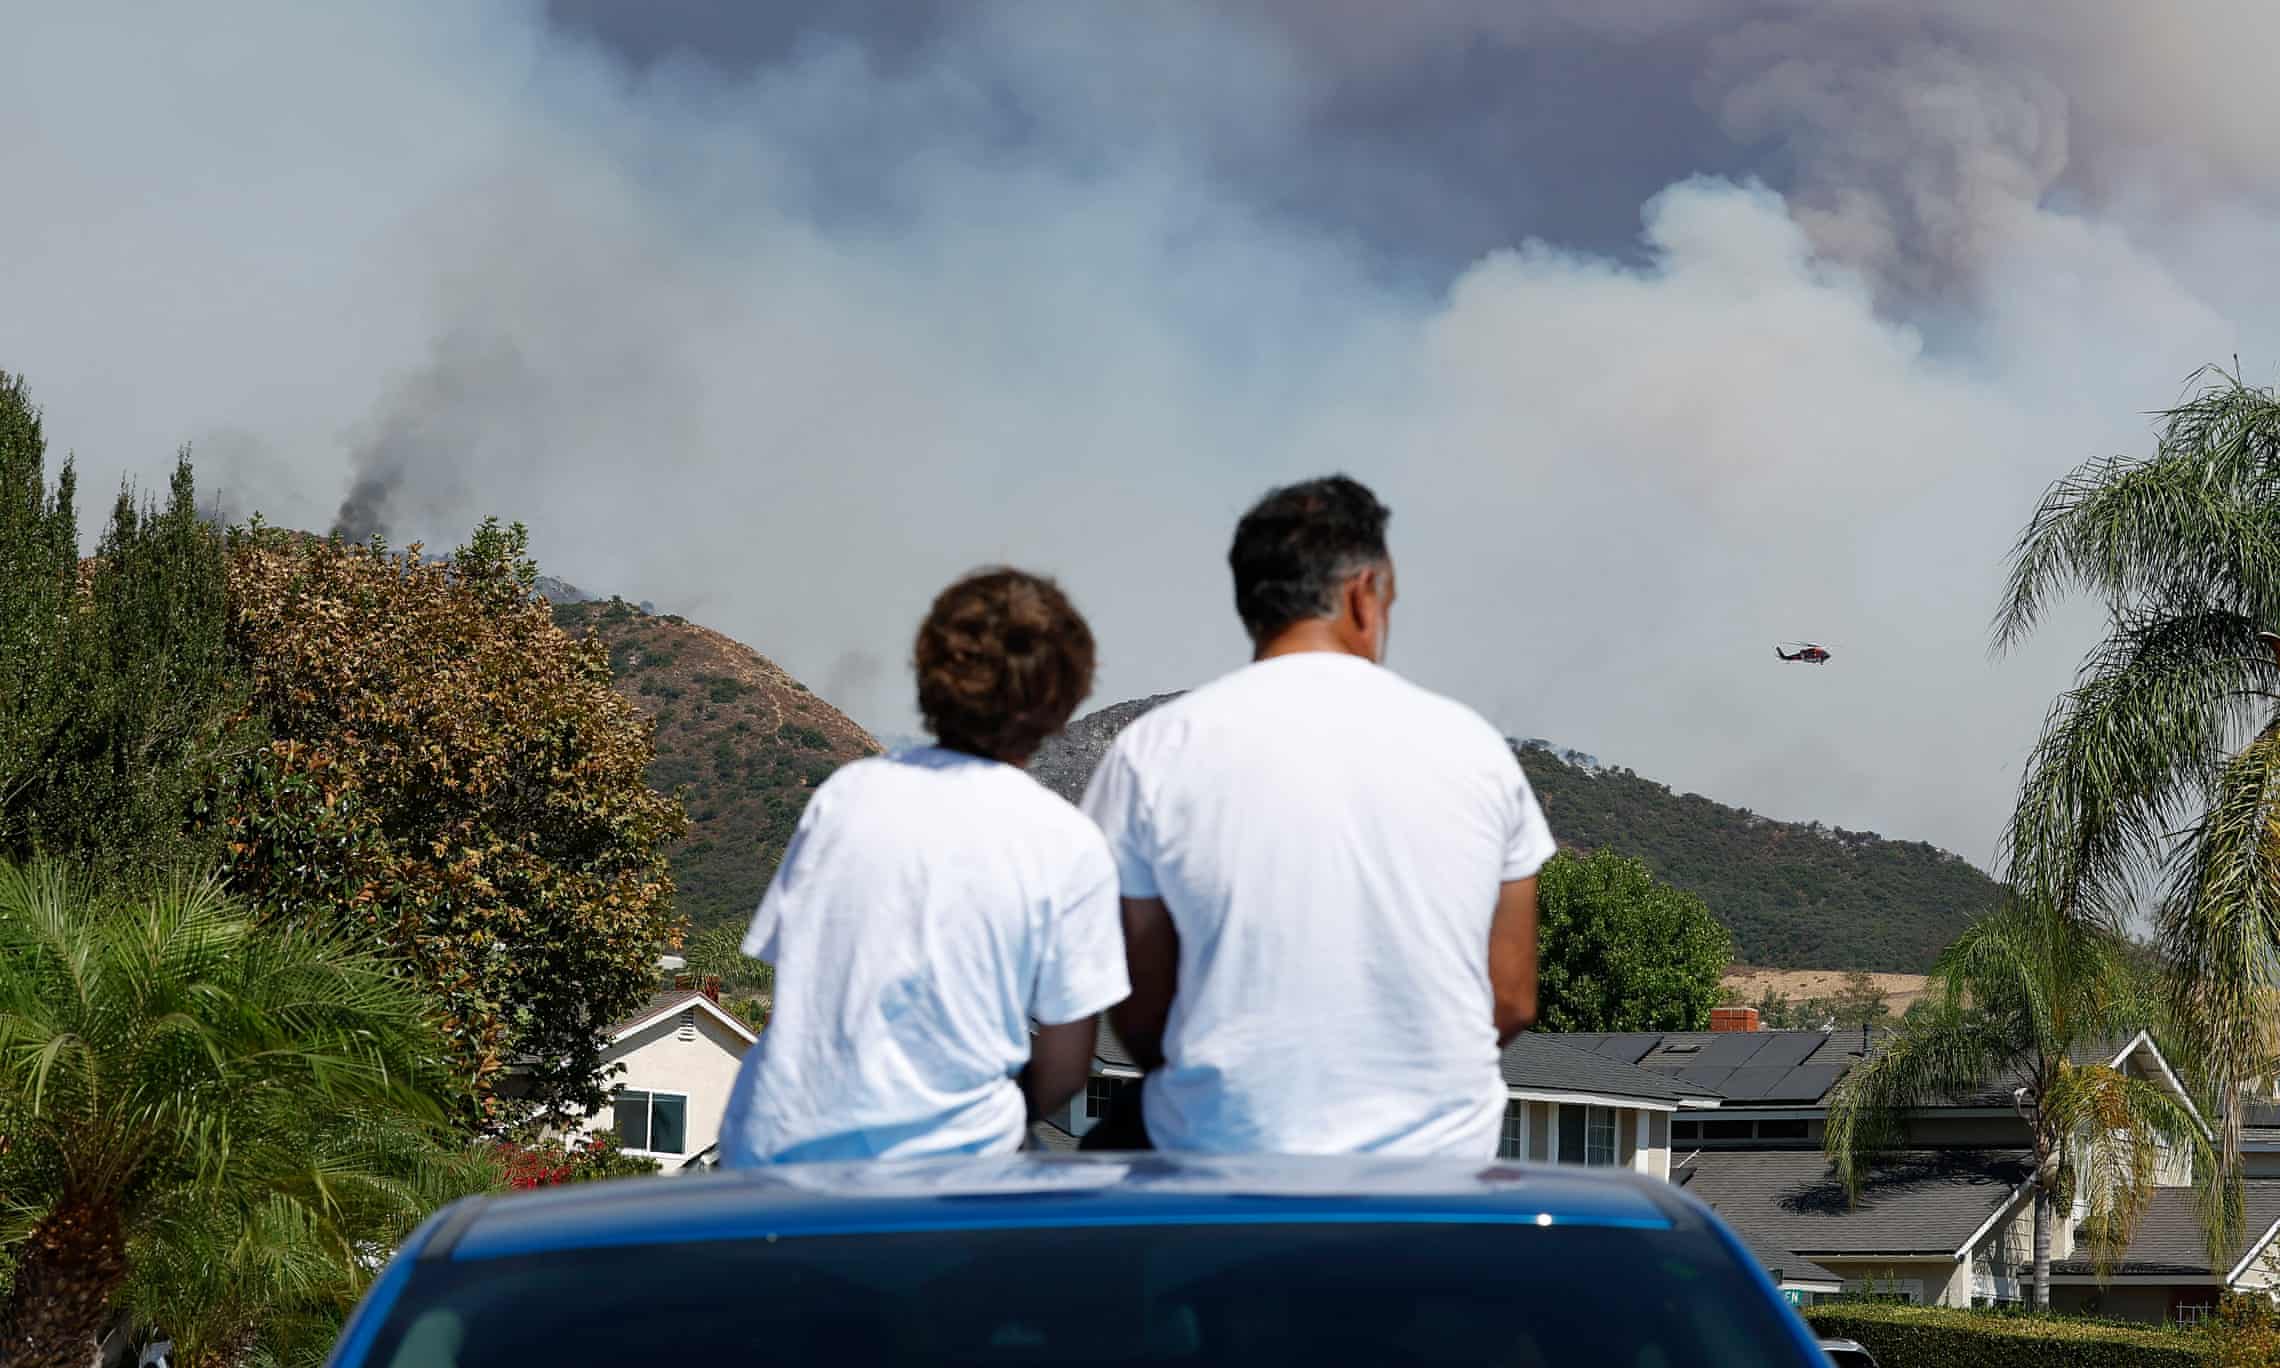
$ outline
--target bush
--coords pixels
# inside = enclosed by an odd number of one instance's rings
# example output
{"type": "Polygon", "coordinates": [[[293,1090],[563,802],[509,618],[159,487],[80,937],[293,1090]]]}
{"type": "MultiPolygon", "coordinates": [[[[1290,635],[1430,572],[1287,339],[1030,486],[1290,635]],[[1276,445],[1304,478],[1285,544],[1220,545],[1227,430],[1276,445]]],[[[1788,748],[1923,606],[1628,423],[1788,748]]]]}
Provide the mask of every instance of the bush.
{"type": "Polygon", "coordinates": [[[2202,1337],[2181,1331],[2077,1317],[1900,1305],[1842,1302],[1807,1308],[1804,1317],[1820,1337],[1852,1339],[1864,1345],[1883,1368],[2042,1368],[2061,1361],[2071,1368],[2197,1368],[2204,1363],[2202,1337]]]}
{"type": "Polygon", "coordinates": [[[2220,1299],[2216,1317],[2205,1331],[2210,1368],[2263,1368],[2280,1363],[2280,1310],[2264,1295],[2239,1295],[2227,1293],[2220,1299]]]}
{"type": "Polygon", "coordinates": [[[500,1142],[492,1146],[492,1156],[504,1173],[508,1187],[517,1190],[530,1190],[542,1187],[656,1173],[661,1169],[656,1159],[624,1153],[614,1132],[603,1130],[569,1143],[553,1138],[527,1144],[500,1142]]]}

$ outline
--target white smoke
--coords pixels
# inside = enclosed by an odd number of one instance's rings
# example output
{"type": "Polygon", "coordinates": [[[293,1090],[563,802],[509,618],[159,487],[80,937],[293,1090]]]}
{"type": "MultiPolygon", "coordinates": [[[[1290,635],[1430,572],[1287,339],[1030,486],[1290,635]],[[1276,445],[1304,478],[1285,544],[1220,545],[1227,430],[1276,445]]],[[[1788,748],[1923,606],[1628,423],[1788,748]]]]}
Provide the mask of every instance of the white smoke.
{"type": "MultiPolygon", "coordinates": [[[[1403,592],[1393,662],[1502,721],[1760,811],[1933,840],[1984,862],[2042,707],[2068,677],[2083,619],[2007,663],[1984,656],[2001,557],[2044,483],[2081,458],[2137,448],[2194,367],[2235,354],[2269,374],[2280,274],[2263,271],[2280,185],[2257,140],[2280,111],[2275,85],[2214,62],[2275,22],[2248,5],[1963,7],[1712,3],[1574,7],[1297,5],[1234,8],[964,7],[945,36],[891,66],[850,40],[815,38],[746,74],[675,56],[637,69],[527,7],[244,5],[233,19],[82,4],[20,16],[0,61],[0,171],[20,200],[0,221],[0,367],[24,371],[97,492],[124,473],[154,480],[185,438],[231,508],[321,526],[359,489],[394,540],[454,541],[484,512],[527,521],[547,571],[716,625],[820,683],[875,730],[912,729],[901,669],[914,619],[948,576],[1007,559],[1061,575],[1102,641],[1100,703],[1187,686],[1241,658],[1221,560],[1235,514],[1270,482],[1344,467],[1392,502],[1403,592]],[[1376,218],[1367,235],[1280,191],[1340,192],[1425,219],[1471,192],[1429,163],[1352,150],[1389,108],[1434,111],[1496,75],[1499,54],[1570,42],[1607,64],[1650,49],[1694,72],[1689,106],[1746,171],[1645,187],[1637,241],[1541,243],[1517,220],[1496,249],[1421,287],[1376,218]],[[1780,667],[1769,644],[1805,635],[1837,648],[1827,668],[1780,667]]],[[[1614,87],[1572,129],[1610,179],[1648,155],[1612,132],[1629,93],[1614,87]]],[[[1516,162],[1539,201],[1565,184],[1516,162]]]]}

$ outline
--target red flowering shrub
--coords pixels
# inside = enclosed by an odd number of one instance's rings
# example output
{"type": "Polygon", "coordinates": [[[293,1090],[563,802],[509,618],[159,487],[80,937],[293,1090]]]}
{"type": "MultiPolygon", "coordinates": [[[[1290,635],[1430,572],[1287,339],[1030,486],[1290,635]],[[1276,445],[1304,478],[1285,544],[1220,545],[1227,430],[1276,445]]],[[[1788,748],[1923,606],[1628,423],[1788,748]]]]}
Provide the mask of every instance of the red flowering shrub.
{"type": "Polygon", "coordinates": [[[657,1172],[660,1166],[656,1160],[624,1153],[613,1132],[603,1131],[567,1143],[552,1137],[528,1144],[500,1141],[491,1148],[512,1190],[529,1190],[548,1186],[657,1172]]]}

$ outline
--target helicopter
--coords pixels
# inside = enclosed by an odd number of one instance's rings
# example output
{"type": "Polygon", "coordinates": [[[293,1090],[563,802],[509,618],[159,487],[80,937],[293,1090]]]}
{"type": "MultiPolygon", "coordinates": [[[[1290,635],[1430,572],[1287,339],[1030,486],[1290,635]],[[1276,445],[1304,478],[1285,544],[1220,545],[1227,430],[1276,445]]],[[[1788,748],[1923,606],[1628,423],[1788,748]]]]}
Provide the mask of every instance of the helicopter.
{"type": "Polygon", "coordinates": [[[1790,642],[1776,645],[1777,657],[1786,662],[1800,662],[1818,664],[1827,663],[1833,655],[1826,647],[1810,642],[1790,642]],[[1794,652],[1781,649],[1784,644],[1795,648],[1794,652]]]}

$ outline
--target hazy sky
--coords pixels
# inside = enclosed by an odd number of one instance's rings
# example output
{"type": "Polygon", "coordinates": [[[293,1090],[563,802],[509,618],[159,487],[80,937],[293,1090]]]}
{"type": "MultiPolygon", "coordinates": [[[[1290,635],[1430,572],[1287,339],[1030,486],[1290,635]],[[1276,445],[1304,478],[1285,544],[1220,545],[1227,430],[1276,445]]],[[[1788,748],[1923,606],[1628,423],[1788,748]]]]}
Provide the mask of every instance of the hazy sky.
{"type": "Polygon", "coordinates": [[[1222,557],[1234,516],[1269,483],[1344,468],[1388,498],[1403,582],[1391,663],[1501,722],[1761,812],[1933,840],[1985,864],[2036,723],[2096,624],[2083,612],[2002,662],[1984,649],[2004,552],[2044,485],[2080,459],[2146,448],[2156,410],[2205,362],[2277,369],[2280,84],[2237,55],[2280,47],[2280,8],[2257,0],[1920,0],[1230,1],[1224,4],[645,3],[132,6],[82,1],[13,15],[0,61],[0,368],[25,372],[96,502],[123,474],[152,483],[182,441],[233,510],[324,528],[350,491],[396,538],[452,542],[485,511],[527,521],[547,571],[714,624],[776,658],[875,730],[908,730],[907,636],[933,590],[964,568],[1001,558],[1061,575],[1104,643],[1099,703],[1190,685],[1242,658],[1222,557]],[[1837,649],[1827,668],[1778,665],[1770,643],[1802,636],[1837,649]]]}

